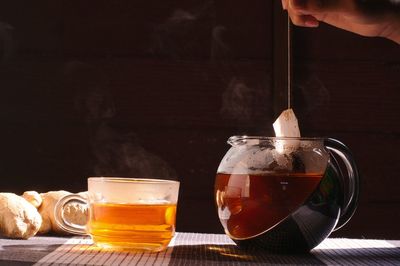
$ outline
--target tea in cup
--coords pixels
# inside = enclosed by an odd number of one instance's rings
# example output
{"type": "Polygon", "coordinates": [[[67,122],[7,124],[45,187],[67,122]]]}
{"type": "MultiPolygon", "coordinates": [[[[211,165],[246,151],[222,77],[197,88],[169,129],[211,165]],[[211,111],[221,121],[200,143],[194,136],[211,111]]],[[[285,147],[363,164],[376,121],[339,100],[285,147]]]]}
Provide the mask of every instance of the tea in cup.
{"type": "Polygon", "coordinates": [[[66,231],[76,234],[89,234],[96,245],[103,248],[150,251],[156,252],[165,250],[175,233],[177,204],[179,188],[179,182],[170,180],[125,178],[113,177],[89,177],[88,182],[88,198],[86,199],[79,195],[68,195],[60,199],[55,208],[55,216],[57,224],[66,231]],[[88,206],[89,213],[87,224],[83,226],[69,223],[64,217],[64,209],[71,202],[79,202],[88,206]]]}

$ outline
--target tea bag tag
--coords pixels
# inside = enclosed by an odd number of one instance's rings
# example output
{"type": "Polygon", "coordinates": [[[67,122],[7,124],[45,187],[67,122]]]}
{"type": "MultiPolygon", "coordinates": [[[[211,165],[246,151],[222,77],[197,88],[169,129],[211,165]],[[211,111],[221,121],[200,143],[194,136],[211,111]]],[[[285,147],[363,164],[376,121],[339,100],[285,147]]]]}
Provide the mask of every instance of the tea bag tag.
{"type": "MultiPolygon", "coordinates": [[[[295,137],[300,137],[300,132],[297,119],[292,109],[288,109],[283,111],[273,124],[274,131],[276,137],[288,137],[286,138],[295,137]]],[[[276,141],[276,150],[282,153],[289,153],[293,151],[299,147],[299,140],[281,139],[276,141]]]]}

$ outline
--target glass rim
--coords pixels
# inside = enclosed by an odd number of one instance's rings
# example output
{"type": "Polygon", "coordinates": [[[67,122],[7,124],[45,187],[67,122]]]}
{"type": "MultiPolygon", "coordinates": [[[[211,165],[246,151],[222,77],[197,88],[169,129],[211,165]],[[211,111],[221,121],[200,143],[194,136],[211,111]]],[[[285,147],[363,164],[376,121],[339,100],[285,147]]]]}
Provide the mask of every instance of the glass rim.
{"type": "Polygon", "coordinates": [[[146,184],[178,184],[181,182],[174,180],[165,179],[145,178],[141,178],[121,177],[105,177],[101,176],[95,177],[97,176],[91,176],[93,177],[88,177],[88,181],[95,182],[102,182],[121,183],[125,183],[146,184]]]}
{"type": "Polygon", "coordinates": [[[268,140],[272,141],[281,140],[289,140],[308,141],[322,141],[326,139],[325,137],[277,137],[250,135],[236,135],[229,137],[228,142],[228,143],[232,144],[241,143],[242,141],[251,140],[268,140]]]}

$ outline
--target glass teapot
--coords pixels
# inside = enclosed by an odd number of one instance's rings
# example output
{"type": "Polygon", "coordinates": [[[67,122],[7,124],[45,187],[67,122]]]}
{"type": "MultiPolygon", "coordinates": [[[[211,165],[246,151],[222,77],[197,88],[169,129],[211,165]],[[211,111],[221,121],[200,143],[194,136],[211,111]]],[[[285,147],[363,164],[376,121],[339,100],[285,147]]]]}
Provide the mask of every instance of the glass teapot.
{"type": "Polygon", "coordinates": [[[261,249],[272,252],[307,252],[324,240],[331,232],[340,228],[352,217],[358,204],[359,194],[359,174],[351,152],[344,144],[334,139],[314,138],[283,138],[252,136],[232,136],[227,142],[232,146],[225,155],[218,168],[215,183],[215,198],[219,218],[227,235],[236,242],[239,247],[247,249],[261,249]]]}

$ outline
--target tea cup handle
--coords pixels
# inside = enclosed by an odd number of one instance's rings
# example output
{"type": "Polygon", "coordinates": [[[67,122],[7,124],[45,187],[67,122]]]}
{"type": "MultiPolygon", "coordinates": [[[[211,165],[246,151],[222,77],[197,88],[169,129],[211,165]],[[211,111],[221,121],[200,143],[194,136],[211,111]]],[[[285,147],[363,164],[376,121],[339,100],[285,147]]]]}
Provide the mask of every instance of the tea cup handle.
{"type": "Polygon", "coordinates": [[[70,195],[67,195],[63,197],[56,203],[54,211],[54,216],[56,224],[63,230],[70,233],[75,234],[85,235],[87,234],[86,230],[86,226],[81,225],[69,222],[65,217],[64,212],[65,212],[65,208],[67,204],[74,203],[78,203],[83,205],[87,205],[87,200],[81,196],[79,195],[74,194],[70,195]]]}
{"type": "Polygon", "coordinates": [[[347,171],[347,181],[344,175],[340,177],[344,187],[345,187],[345,182],[349,186],[347,191],[343,188],[344,199],[340,217],[334,231],[339,229],[345,225],[349,221],[353,215],[358,205],[360,190],[360,178],[358,170],[353,156],[349,148],[345,144],[335,139],[329,138],[325,140],[325,145],[331,154],[331,162],[341,175],[341,171],[342,173],[340,166],[336,160],[335,155],[341,159],[347,171]]]}

